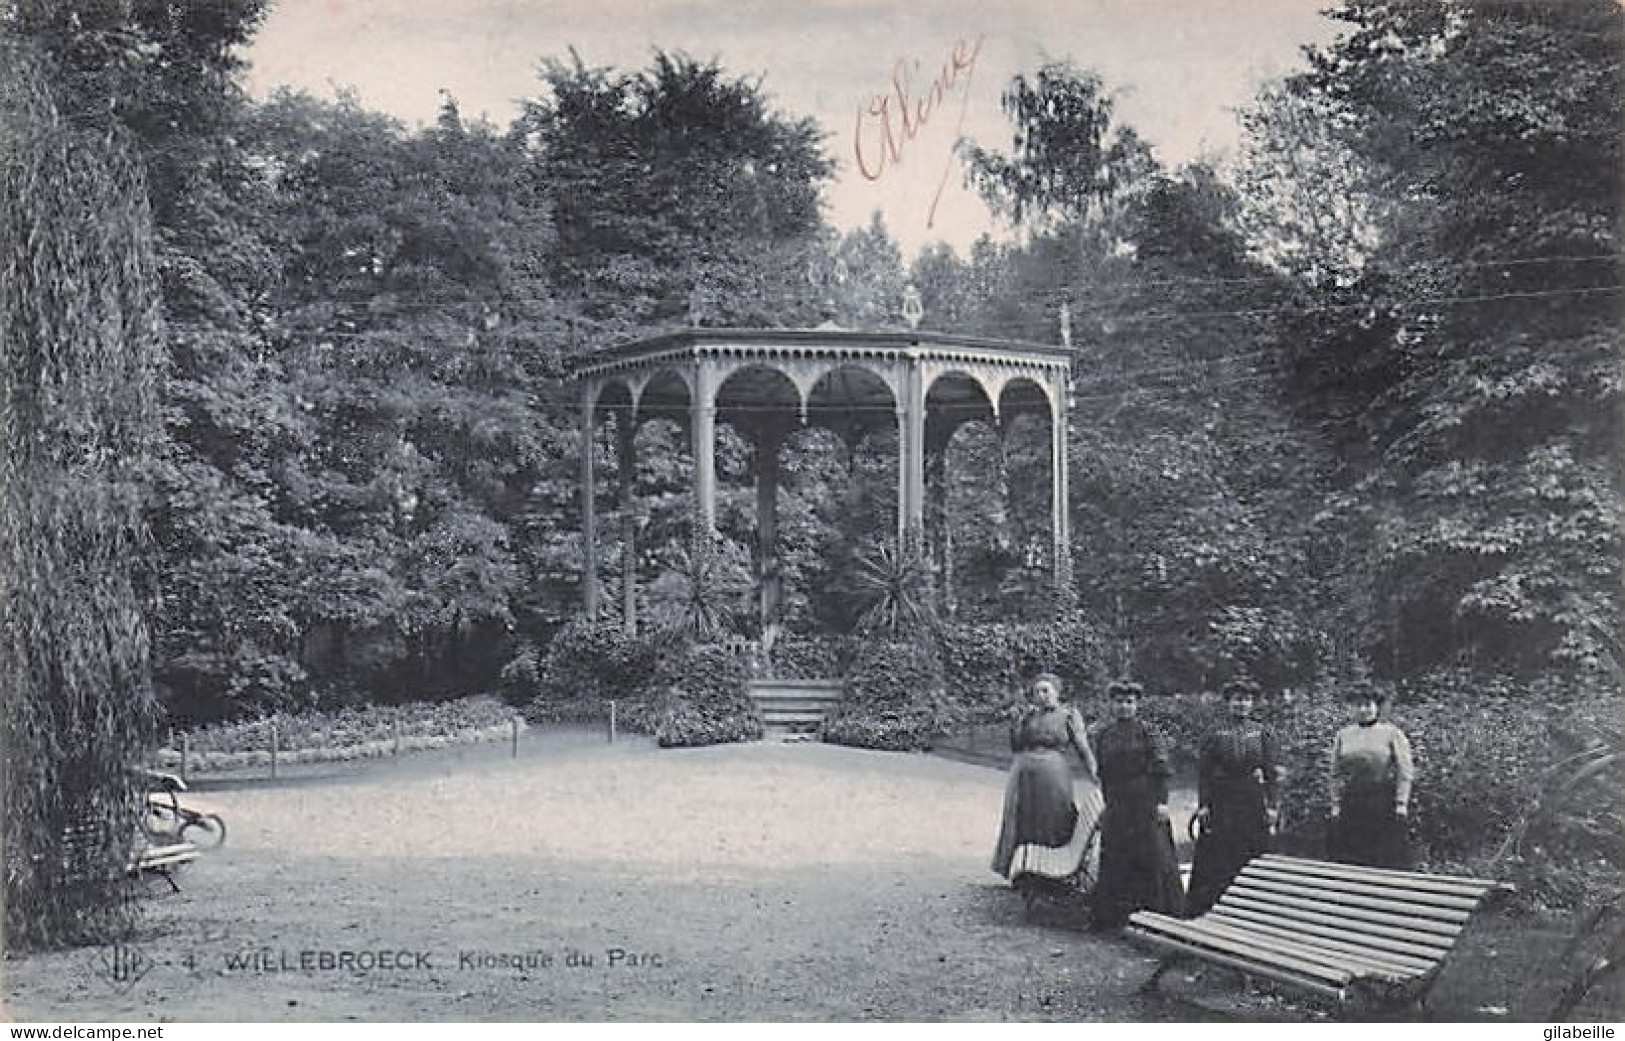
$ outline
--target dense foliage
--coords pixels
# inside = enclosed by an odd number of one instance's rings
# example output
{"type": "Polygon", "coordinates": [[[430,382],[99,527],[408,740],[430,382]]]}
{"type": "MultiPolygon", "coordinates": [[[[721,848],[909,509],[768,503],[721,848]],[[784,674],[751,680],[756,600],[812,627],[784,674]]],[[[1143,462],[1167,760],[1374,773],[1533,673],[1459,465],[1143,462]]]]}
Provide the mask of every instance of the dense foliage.
{"type": "Polygon", "coordinates": [[[1329,561],[1335,599],[1349,606],[1338,625],[1379,670],[1404,679],[1455,665],[1503,676],[1567,675],[1582,689],[1617,688],[1621,681],[1621,532],[1620,207],[1625,188],[1620,137],[1622,11],[1606,0],[1549,3],[1458,2],[1430,5],[1355,0],[1334,13],[1347,31],[1261,104],[1254,184],[1267,181],[1296,199],[1327,185],[1284,160],[1303,153],[1299,113],[1314,112],[1344,170],[1347,200],[1336,221],[1306,226],[1301,207],[1255,207],[1255,246],[1265,255],[1289,256],[1305,303],[1286,352],[1293,407],[1318,421],[1336,450],[1335,493],[1315,523],[1318,538],[1341,549],[1329,561]]]}
{"type": "Polygon", "coordinates": [[[45,63],[36,52],[0,37],[0,344],[0,723],[4,751],[5,935],[15,945],[105,940],[127,924],[125,870],[134,836],[130,763],[151,744],[158,714],[148,669],[154,572],[145,522],[143,483],[156,437],[160,323],[152,221],[139,168],[121,138],[105,129],[77,128],[56,108],[45,63]]]}
{"type": "Polygon", "coordinates": [[[760,738],[764,732],[761,717],[746,692],[749,670],[746,661],[731,648],[710,644],[695,644],[670,657],[663,663],[660,681],[664,687],[654,734],[661,747],[707,745],[760,738]]]}
{"type": "Polygon", "coordinates": [[[1033,676],[1042,671],[1053,672],[1061,678],[1066,698],[1086,700],[1103,690],[1108,674],[1105,644],[1100,632],[1084,616],[1075,613],[1038,623],[963,624],[944,627],[937,640],[948,692],[960,709],[973,718],[993,718],[1020,702],[1033,676]]]}
{"type": "Polygon", "coordinates": [[[931,747],[932,739],[958,723],[948,696],[942,662],[931,643],[918,639],[891,640],[873,639],[864,642],[845,678],[842,702],[824,721],[821,737],[828,742],[859,747],[895,750],[913,750],[931,747]]]}

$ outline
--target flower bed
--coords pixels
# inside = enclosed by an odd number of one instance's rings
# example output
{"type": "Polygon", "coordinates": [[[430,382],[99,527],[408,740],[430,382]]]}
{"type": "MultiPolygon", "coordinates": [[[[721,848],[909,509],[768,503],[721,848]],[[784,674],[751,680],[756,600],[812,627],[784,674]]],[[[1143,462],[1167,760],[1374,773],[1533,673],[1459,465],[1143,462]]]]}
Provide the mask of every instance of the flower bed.
{"type": "MultiPolygon", "coordinates": [[[[213,725],[186,733],[188,771],[199,773],[270,767],[274,743],[277,763],[300,765],[384,757],[403,752],[437,749],[508,739],[516,724],[522,731],[527,725],[497,698],[482,695],[445,702],[419,703],[393,707],[369,706],[326,712],[279,714],[255,720],[213,725]]],[[[156,753],[159,767],[173,770],[182,766],[182,750],[167,746],[156,753]]]]}

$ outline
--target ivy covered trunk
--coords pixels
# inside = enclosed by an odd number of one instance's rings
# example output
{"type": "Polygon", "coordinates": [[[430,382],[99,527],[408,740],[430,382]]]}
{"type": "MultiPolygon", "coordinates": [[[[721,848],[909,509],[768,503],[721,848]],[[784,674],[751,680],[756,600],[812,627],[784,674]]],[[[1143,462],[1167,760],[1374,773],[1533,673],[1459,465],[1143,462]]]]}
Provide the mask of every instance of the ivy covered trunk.
{"type": "Polygon", "coordinates": [[[154,387],[159,341],[150,219],[141,178],[116,139],[74,130],[60,118],[35,61],[19,47],[0,41],[0,362],[0,674],[3,678],[6,929],[12,943],[31,946],[105,938],[129,922],[125,868],[136,830],[129,769],[154,730],[155,704],[149,678],[146,616],[153,590],[141,517],[142,479],[156,424],[154,387]]]}

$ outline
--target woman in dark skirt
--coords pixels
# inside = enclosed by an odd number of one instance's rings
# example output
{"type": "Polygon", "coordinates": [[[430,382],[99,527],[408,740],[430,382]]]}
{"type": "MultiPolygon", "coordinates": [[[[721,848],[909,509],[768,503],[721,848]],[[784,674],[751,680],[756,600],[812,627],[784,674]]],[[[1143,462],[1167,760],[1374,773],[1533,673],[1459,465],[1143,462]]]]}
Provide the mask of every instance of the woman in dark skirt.
{"type": "Polygon", "coordinates": [[[1331,781],[1332,801],[1328,853],[1331,860],[1377,867],[1404,869],[1411,865],[1407,831],[1408,807],[1415,772],[1410,742],[1399,728],[1381,718],[1388,700],[1387,693],[1369,680],[1358,680],[1345,695],[1357,722],[1337,732],[1331,750],[1332,777],[1331,781]]]}
{"type": "Polygon", "coordinates": [[[1105,930],[1121,928],[1135,910],[1148,909],[1172,915],[1181,914],[1183,896],[1167,804],[1171,771],[1161,741],[1136,717],[1141,684],[1119,679],[1108,687],[1113,720],[1096,731],[1092,738],[1105,804],[1101,828],[1100,872],[1092,906],[1092,925],[1105,930]]]}
{"type": "Polygon", "coordinates": [[[1251,717],[1259,688],[1252,680],[1241,676],[1227,684],[1224,691],[1229,720],[1205,739],[1199,752],[1197,824],[1201,830],[1194,850],[1193,866],[1186,903],[1189,917],[1206,913],[1250,859],[1269,850],[1278,811],[1277,794],[1284,776],[1275,735],[1251,717]]]}
{"type": "Polygon", "coordinates": [[[1003,816],[991,868],[1026,891],[1032,882],[1070,880],[1086,869],[1102,804],[1096,776],[1096,765],[1080,713],[1060,702],[1061,680],[1052,673],[1042,673],[1034,679],[1029,695],[1029,707],[1011,727],[1011,744],[1015,753],[1007,783],[1003,816]],[[1087,775],[1074,781],[1069,754],[1075,753],[1082,759],[1087,775]]]}

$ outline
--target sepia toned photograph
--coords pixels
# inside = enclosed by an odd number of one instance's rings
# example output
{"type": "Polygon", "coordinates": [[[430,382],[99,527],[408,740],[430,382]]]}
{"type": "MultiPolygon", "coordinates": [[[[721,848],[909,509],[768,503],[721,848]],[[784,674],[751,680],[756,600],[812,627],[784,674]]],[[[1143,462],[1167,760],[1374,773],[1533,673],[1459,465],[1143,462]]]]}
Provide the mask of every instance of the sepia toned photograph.
{"type": "Polygon", "coordinates": [[[802,0],[0,0],[0,786],[4,792],[0,1019],[60,1031],[74,1024],[962,1023],[1530,1025],[1549,1041],[1625,1020],[1625,10],[1616,0],[802,0]]]}

